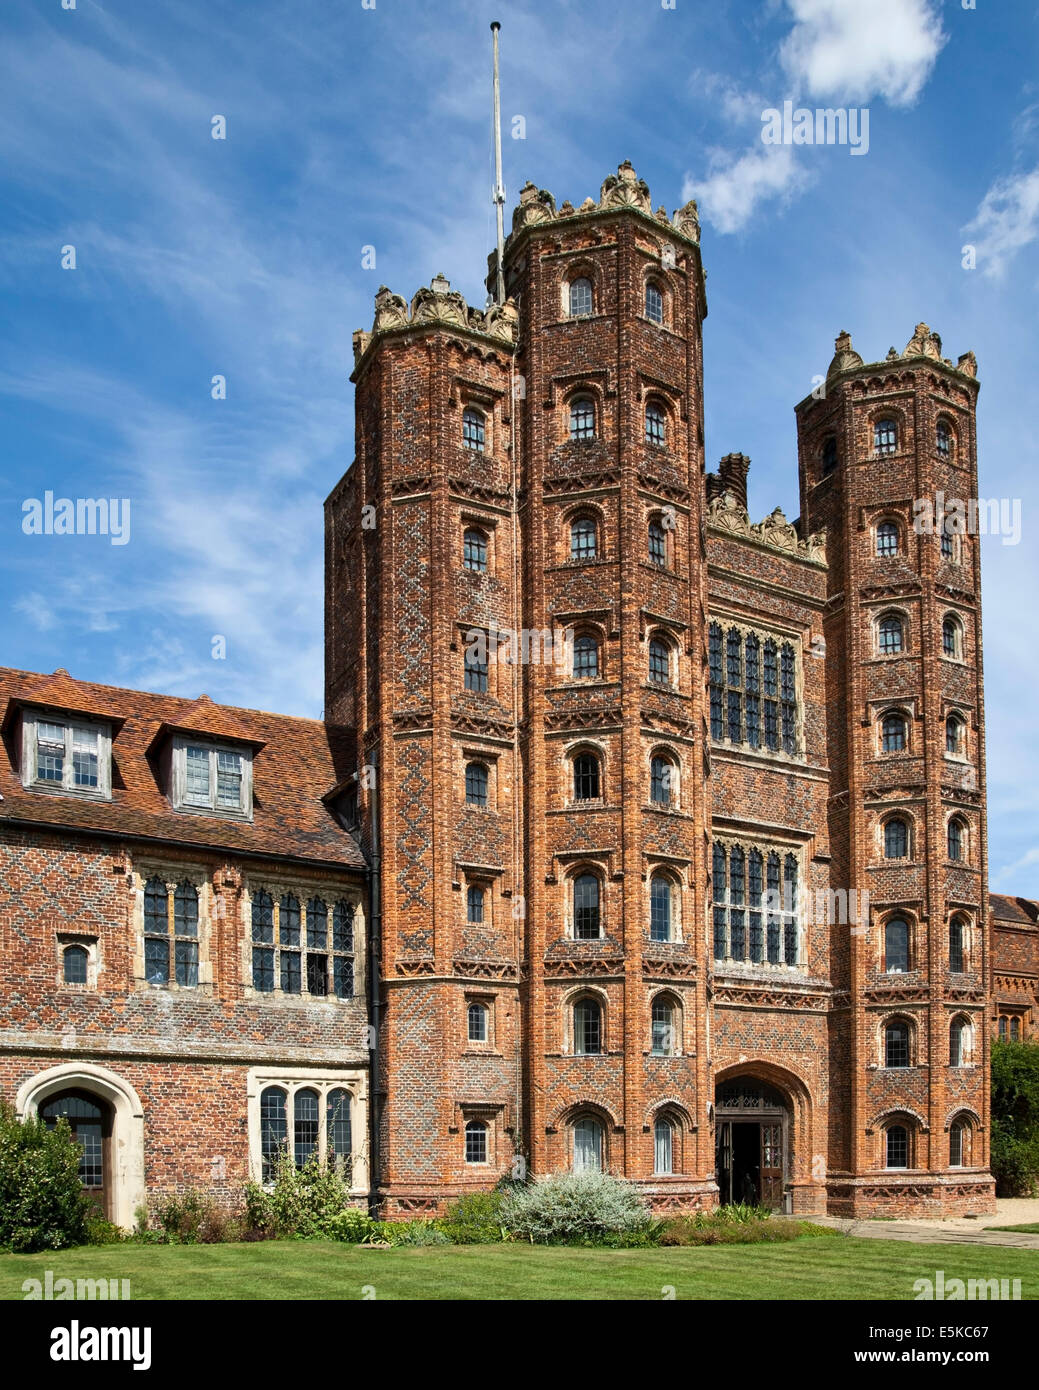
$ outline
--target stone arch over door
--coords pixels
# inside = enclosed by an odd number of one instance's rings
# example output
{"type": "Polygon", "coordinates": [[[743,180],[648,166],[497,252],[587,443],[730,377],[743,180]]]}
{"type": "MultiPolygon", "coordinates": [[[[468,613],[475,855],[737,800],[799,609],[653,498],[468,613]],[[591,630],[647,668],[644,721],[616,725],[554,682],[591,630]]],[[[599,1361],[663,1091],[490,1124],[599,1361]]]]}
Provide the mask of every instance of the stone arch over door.
{"type": "Polygon", "coordinates": [[[146,1203],[144,1151],[144,1117],[141,1102],[134,1088],[116,1074],[100,1066],[83,1062],[73,1062],[53,1067],[30,1078],[19,1088],[16,1098],[16,1113],[20,1118],[34,1113],[50,1099],[69,1091],[78,1091],[96,1098],[110,1109],[112,1116],[111,1156],[111,1220],[124,1229],[133,1229],[136,1208],[146,1203]]]}
{"type": "MultiPolygon", "coordinates": [[[[795,1193],[797,1188],[824,1187],[825,1172],[817,1172],[814,1156],[814,1107],[810,1091],[804,1080],[791,1069],[763,1059],[747,1059],[718,1071],[715,1076],[715,1097],[720,1087],[738,1081],[759,1082],[779,1093],[787,1115],[785,1141],[784,1186],[785,1191],[795,1190],[793,1202],[795,1211],[804,1206],[795,1193]]],[[[723,1119],[720,1107],[715,1104],[715,1131],[723,1119]]]]}

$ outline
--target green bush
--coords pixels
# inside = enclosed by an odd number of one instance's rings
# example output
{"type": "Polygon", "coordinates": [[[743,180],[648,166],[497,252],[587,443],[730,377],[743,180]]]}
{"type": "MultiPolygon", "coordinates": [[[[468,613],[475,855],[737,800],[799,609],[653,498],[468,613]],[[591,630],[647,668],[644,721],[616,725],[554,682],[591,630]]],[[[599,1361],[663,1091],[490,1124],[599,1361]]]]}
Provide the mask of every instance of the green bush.
{"type": "Polygon", "coordinates": [[[315,1154],[299,1169],[289,1154],[284,1152],[277,1166],[274,1183],[269,1191],[258,1183],[249,1183],[245,1189],[246,1217],[249,1226],[269,1237],[302,1237],[334,1236],[335,1223],[351,1206],[350,1192],[342,1177],[334,1168],[322,1167],[315,1154]]]}
{"type": "Polygon", "coordinates": [[[157,1215],[160,1240],[170,1244],[213,1244],[239,1239],[242,1232],[241,1216],[228,1210],[207,1193],[191,1190],[183,1194],[169,1198],[158,1208],[157,1215]]]}
{"type": "Polygon", "coordinates": [[[348,1243],[360,1244],[369,1239],[382,1237],[382,1223],[375,1221],[364,1211],[358,1208],[350,1207],[327,1219],[324,1232],[327,1237],[348,1243]]]}
{"type": "Polygon", "coordinates": [[[992,1083],[991,1168],[997,1184],[997,1195],[1004,1197],[1035,1195],[1039,1184],[1039,1044],[1019,1041],[996,1041],[992,1049],[992,1083]]]}
{"type": "Polygon", "coordinates": [[[466,1195],[449,1204],[446,1218],[438,1223],[440,1229],[456,1244],[476,1244],[499,1243],[509,1238],[502,1214],[502,1206],[506,1196],[504,1191],[496,1190],[491,1192],[479,1192],[466,1195]]]}
{"type": "Polygon", "coordinates": [[[502,1221],[509,1230],[536,1243],[602,1243],[605,1237],[622,1233],[632,1236],[650,1231],[652,1224],[647,1203],[632,1183],[605,1173],[587,1172],[552,1175],[537,1179],[505,1196],[501,1206],[502,1221]]]}
{"type": "Polygon", "coordinates": [[[121,1228],[103,1217],[97,1210],[93,1210],[88,1213],[86,1224],[86,1244],[97,1246],[120,1243],[127,1239],[121,1228]]]}
{"type": "Polygon", "coordinates": [[[36,1115],[19,1122],[12,1108],[0,1101],[0,1247],[18,1252],[60,1249],[83,1243],[87,1237],[87,1222],[92,1206],[84,1194],[79,1176],[80,1151],[64,1118],[51,1130],[36,1115]]]}

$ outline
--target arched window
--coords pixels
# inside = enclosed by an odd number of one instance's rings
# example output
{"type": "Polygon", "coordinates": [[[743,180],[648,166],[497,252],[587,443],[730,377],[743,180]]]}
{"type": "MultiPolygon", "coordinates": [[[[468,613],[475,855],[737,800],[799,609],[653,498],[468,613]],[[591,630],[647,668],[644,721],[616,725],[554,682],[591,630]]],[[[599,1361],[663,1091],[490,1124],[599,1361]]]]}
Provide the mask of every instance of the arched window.
{"type": "Polygon", "coordinates": [[[572,560],[585,562],[597,559],[597,527],[594,518],[585,516],[575,519],[570,525],[570,554],[572,560]]]}
{"type": "Polygon", "coordinates": [[[1009,1036],[1011,1041],[1016,1041],[1020,1040],[1021,1032],[1021,1020],[1019,1016],[1013,1014],[1009,1021],[1009,1036]]]}
{"type": "Polygon", "coordinates": [[[671,648],[665,640],[659,637],[655,637],[650,640],[649,647],[649,680],[654,683],[667,685],[671,684],[672,679],[671,670],[671,648]]]}
{"type": "Polygon", "coordinates": [[[168,891],[165,881],[153,876],[146,882],[144,897],[145,977],[148,984],[163,985],[169,983],[169,946],[168,891]]]}
{"type": "Polygon", "coordinates": [[[896,421],[891,418],[883,418],[874,423],[874,453],[879,456],[895,454],[897,447],[897,430],[896,421]]]}
{"type": "Polygon", "coordinates": [[[954,816],[948,821],[947,834],[947,858],[952,861],[962,861],[964,854],[964,822],[958,817],[954,816]]]}
{"type": "Polygon", "coordinates": [[[957,659],[961,657],[961,629],[958,620],[952,617],[948,617],[943,620],[942,635],[942,643],[943,655],[948,658],[957,659]]]}
{"type": "Polygon", "coordinates": [[[485,764],[475,761],[467,764],[465,771],[465,799],[467,804],[485,808],[488,804],[488,770],[485,764]]]}
{"type": "Polygon", "coordinates": [[[573,1013],[574,1053],[578,1055],[599,1055],[602,1051],[602,1013],[601,1006],[597,1000],[585,997],[580,999],[575,1003],[573,1013]]]}
{"type": "Polygon", "coordinates": [[[998,1020],[998,1036],[1001,1041],[1007,1041],[1008,1021],[1007,1016],[1001,1015],[998,1020]]]}
{"type": "Polygon", "coordinates": [[[591,280],[585,277],[580,277],[571,282],[569,288],[569,317],[577,317],[589,315],[593,312],[593,289],[591,280]]]}
{"type": "Polygon", "coordinates": [[[577,876],[573,881],[573,910],[574,938],[579,939],[597,939],[601,936],[600,907],[600,882],[595,874],[585,873],[577,876]]]}
{"type": "Polygon", "coordinates": [[[287,1140],[286,1095],[282,1088],[268,1087],[261,1092],[260,1101],[261,1152],[262,1160],[262,1182],[274,1182],[278,1165],[286,1150],[287,1140]]]}
{"type": "Polygon", "coordinates": [[[647,444],[662,447],[666,444],[666,415],[662,406],[658,402],[652,401],[647,404],[645,411],[645,439],[647,444]]]}
{"type": "Polygon", "coordinates": [[[484,1043],[488,1041],[488,1011],[485,1005],[474,1002],[468,1005],[467,1014],[467,1034],[469,1042],[477,1042],[484,1043]]]}
{"type": "Polygon", "coordinates": [[[106,1194],[106,1169],[110,1166],[107,1157],[105,1139],[111,1135],[111,1108],[101,1103],[98,1098],[88,1093],[72,1091],[51,1096],[39,1106],[38,1115],[48,1129],[55,1129],[60,1119],[65,1120],[80,1151],[78,1175],[83,1188],[103,1205],[106,1194]]]}
{"type": "Polygon", "coordinates": [[[660,518],[656,517],[650,519],[648,527],[648,558],[651,563],[666,569],[668,562],[667,532],[660,518]]]}
{"type": "Polygon", "coordinates": [[[969,1059],[970,1031],[970,1024],[965,1018],[954,1018],[950,1026],[949,1041],[949,1062],[951,1066],[960,1067],[966,1065],[969,1059]]]}
{"type": "Polygon", "coordinates": [[[487,1126],[485,1122],[478,1120],[471,1120],[466,1123],[465,1130],[465,1161],[469,1164],[486,1164],[488,1160],[487,1126]]]}
{"type": "Polygon", "coordinates": [[[301,1167],[317,1152],[320,1110],[318,1092],[308,1088],[296,1090],[294,1097],[294,1155],[296,1166],[301,1167]]]}
{"type": "Polygon", "coordinates": [[[878,625],[878,642],[879,650],[882,655],[891,655],[901,653],[904,648],[904,626],[901,618],[896,615],[887,615],[881,619],[878,625]]]}
{"type": "Polygon", "coordinates": [[[328,1092],[326,1102],[326,1154],[329,1166],[337,1166],[340,1159],[345,1164],[349,1162],[352,1152],[351,1098],[350,1092],[342,1088],[334,1088],[328,1092]]]}
{"type": "Polygon", "coordinates": [[[888,1127],[885,1134],[885,1166],[889,1169],[906,1169],[909,1165],[909,1132],[905,1125],[897,1124],[888,1127]]]}
{"type": "Polygon", "coordinates": [[[658,1117],[654,1124],[654,1175],[668,1175],[673,1173],[673,1127],[670,1121],[664,1117],[658,1117]]]}
{"type": "Polygon", "coordinates": [[[594,440],[596,432],[595,425],[595,405],[590,397],[579,397],[572,401],[570,409],[570,439],[576,441],[587,441],[594,440]]]}
{"type": "Polygon", "coordinates": [[[951,458],[953,449],[953,437],[951,429],[947,421],[940,419],[936,426],[936,450],[939,457],[944,460],[951,458]]]}
{"type": "Polygon", "coordinates": [[[962,756],[965,751],[965,723],[958,715],[949,715],[946,720],[945,728],[946,732],[946,754],[950,756],[962,756]]]}
{"type": "Polygon", "coordinates": [[[589,679],[598,678],[600,671],[600,652],[599,643],[594,635],[585,633],[577,636],[573,644],[573,678],[578,679],[589,679]]]}
{"type": "Polygon", "coordinates": [[[665,755],[657,754],[651,760],[650,801],[657,805],[670,806],[675,802],[677,791],[677,769],[675,763],[665,755]]]}
{"type": "Polygon", "coordinates": [[[464,532],[463,543],[463,564],[466,569],[475,572],[486,572],[488,559],[488,542],[486,533],[478,528],[469,528],[464,532]]]}
{"type": "Polygon", "coordinates": [[[672,911],[673,883],[665,874],[656,873],[650,879],[650,939],[656,941],[670,941],[672,937],[672,911]]]}
{"type": "Polygon", "coordinates": [[[908,857],[909,849],[909,834],[908,823],[900,817],[893,817],[884,824],[884,857],[888,859],[898,859],[908,857]]]}
{"type": "Polygon", "coordinates": [[[467,922],[474,924],[480,924],[484,922],[485,899],[485,890],[481,885],[470,884],[467,889],[467,922]]]}
{"type": "Polygon", "coordinates": [[[573,1124],[573,1172],[594,1171],[601,1171],[603,1167],[603,1127],[598,1120],[590,1116],[583,1116],[573,1124]]]}
{"type": "Polygon", "coordinates": [[[963,973],[965,969],[965,939],[966,935],[964,919],[958,916],[951,919],[949,927],[949,968],[952,973],[963,973]]]}
{"type": "Polygon", "coordinates": [[[676,1046],[675,1009],[668,997],[658,996],[652,1001],[651,1016],[651,1051],[653,1055],[670,1056],[675,1054],[676,1046]]]}
{"type": "Polygon", "coordinates": [[[463,411],[463,443],[466,448],[479,452],[483,452],[485,448],[485,417],[479,410],[468,408],[463,411]]]}
{"type": "Polygon", "coordinates": [[[878,557],[889,558],[897,556],[899,552],[899,531],[896,523],[889,521],[883,521],[876,527],[876,552],[878,557]]]}
{"type": "Polygon", "coordinates": [[[943,521],[940,533],[940,553],[943,560],[953,561],[954,557],[954,545],[953,532],[950,528],[950,521],[947,519],[943,521]]]}
{"type": "Polygon", "coordinates": [[[884,1032],[884,1042],[885,1046],[884,1065],[887,1068],[901,1069],[910,1067],[910,1031],[908,1023],[902,1020],[895,1020],[886,1026],[884,1032]]]}
{"type": "Polygon", "coordinates": [[[885,715],[882,722],[882,751],[886,753],[900,751],[904,751],[907,745],[907,723],[905,717],[901,714],[894,711],[885,715]]]}
{"type": "Polygon", "coordinates": [[[657,324],[662,324],[664,304],[662,291],[659,286],[652,281],[647,281],[645,289],[645,316],[657,324]]]}
{"type": "Polygon", "coordinates": [[[824,442],[822,454],[822,476],[827,477],[835,471],[838,465],[838,448],[836,436],[828,436],[824,442]]]}
{"type": "Polygon", "coordinates": [[[885,972],[891,974],[908,972],[909,966],[909,927],[906,921],[896,917],[885,924],[885,937],[884,964],[885,972]]]}
{"type": "Polygon", "coordinates": [[[955,1120],[950,1127],[949,1154],[950,1167],[968,1166],[970,1159],[970,1126],[965,1120],[955,1120]]]}
{"type": "Polygon", "coordinates": [[[600,762],[595,754],[588,752],[581,752],[573,760],[573,796],[575,801],[594,800],[600,799],[600,762]]]}
{"type": "Polygon", "coordinates": [[[88,966],[89,954],[85,947],[73,944],[65,947],[62,953],[63,973],[63,979],[65,984],[86,984],[88,979],[88,966]]]}

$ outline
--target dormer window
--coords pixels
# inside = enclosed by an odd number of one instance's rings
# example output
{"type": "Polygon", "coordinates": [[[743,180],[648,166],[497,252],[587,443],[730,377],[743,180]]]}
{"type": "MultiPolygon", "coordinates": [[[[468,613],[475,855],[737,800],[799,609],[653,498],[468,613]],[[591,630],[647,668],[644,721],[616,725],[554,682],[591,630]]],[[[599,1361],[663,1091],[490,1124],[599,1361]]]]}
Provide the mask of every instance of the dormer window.
{"type": "Polygon", "coordinates": [[[111,735],[110,726],[84,722],[72,718],[26,712],[24,719],[23,752],[23,784],[29,788],[44,789],[107,798],[111,796],[111,735]]]}
{"type": "Polygon", "coordinates": [[[183,738],[175,741],[173,756],[173,804],[177,809],[206,810],[221,814],[252,816],[252,760],[250,751],[216,745],[205,741],[183,738]]]}

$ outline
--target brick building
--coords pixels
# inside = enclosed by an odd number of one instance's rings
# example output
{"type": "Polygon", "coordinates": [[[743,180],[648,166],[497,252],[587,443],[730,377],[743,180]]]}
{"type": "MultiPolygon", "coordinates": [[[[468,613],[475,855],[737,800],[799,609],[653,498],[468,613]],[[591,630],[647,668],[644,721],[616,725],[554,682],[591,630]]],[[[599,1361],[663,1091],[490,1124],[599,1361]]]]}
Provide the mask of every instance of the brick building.
{"type": "Polygon", "coordinates": [[[711,473],[704,463],[702,325],[707,312],[696,205],[654,213],[646,186],[627,163],[579,208],[525,185],[504,251],[506,302],[475,310],[439,275],[410,301],[380,288],[372,331],[355,333],[356,459],[326,502],[326,710],[323,724],[7,671],[0,674],[6,756],[0,771],[0,937],[7,964],[0,1016],[0,1082],[24,1112],[56,1100],[82,1124],[120,1220],[144,1192],[259,1177],[281,1141],[348,1160],[355,1190],[391,1216],[436,1211],[447,1197],[522,1170],[600,1167],[637,1179],[660,1210],[752,1197],[799,1212],[988,1212],[988,1056],[995,1010],[1035,985],[1036,905],[1001,898],[988,931],[979,568],[975,538],[950,525],[914,525],[917,499],[977,497],[975,357],[943,358],[938,336],[919,324],[903,352],[866,364],[842,332],[824,386],[797,405],[801,518],[749,519],[746,456],[730,452],[711,473]],[[993,983],[989,936],[1007,954],[993,983]]]}

